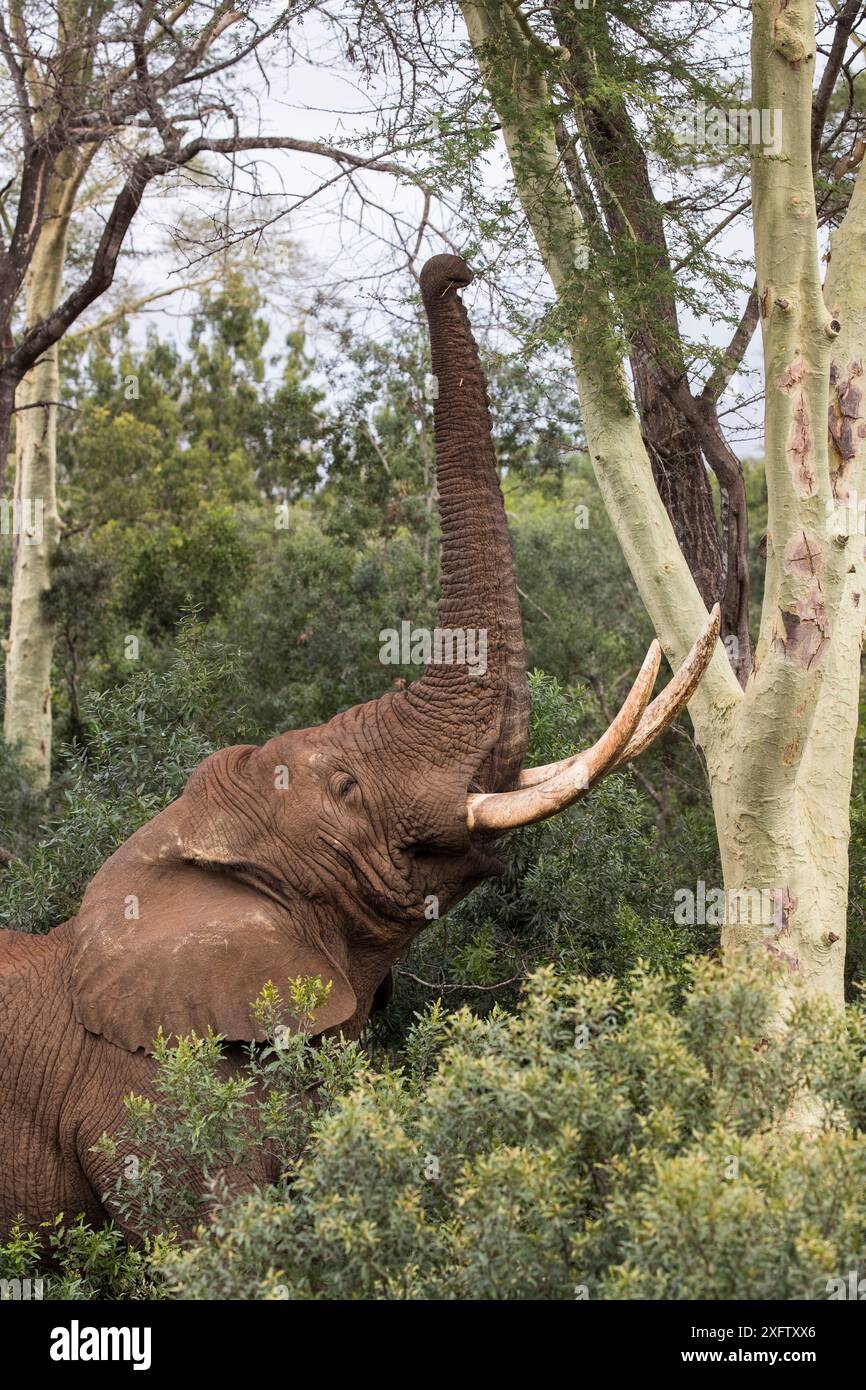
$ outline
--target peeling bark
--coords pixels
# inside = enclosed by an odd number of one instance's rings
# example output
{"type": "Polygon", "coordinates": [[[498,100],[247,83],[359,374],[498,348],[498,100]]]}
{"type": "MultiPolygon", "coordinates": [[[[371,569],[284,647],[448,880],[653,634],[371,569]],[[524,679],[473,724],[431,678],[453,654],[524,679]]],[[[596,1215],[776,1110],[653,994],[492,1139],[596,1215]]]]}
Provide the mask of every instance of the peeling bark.
{"type": "Polygon", "coordinates": [[[830,465],[833,494],[835,498],[846,498],[847,468],[856,457],[860,443],[866,436],[866,421],[863,417],[863,360],[856,360],[848,363],[844,372],[836,361],[831,362],[830,375],[830,401],[828,409],[828,425],[830,440],[830,465]]]}
{"type": "Polygon", "coordinates": [[[786,658],[802,664],[808,671],[826,652],[826,646],[830,637],[830,621],[820,588],[816,581],[805,599],[798,601],[790,610],[780,610],[783,632],[781,642],[786,658]]]}
{"type": "MultiPolygon", "coordinates": [[[[689,709],[708,769],[727,896],[767,894],[778,905],[771,922],[758,924],[729,914],[721,936],[726,957],[755,949],[787,963],[791,985],[841,1005],[843,998],[850,788],[857,715],[866,569],[862,538],[836,534],[835,503],[838,496],[864,496],[866,449],[861,380],[866,341],[866,177],[861,167],[846,219],[834,234],[826,291],[821,285],[813,172],[813,128],[820,128],[822,91],[813,114],[815,0],[753,0],[752,105],[781,115],[782,150],[778,159],[753,150],[752,178],[757,290],[749,312],[760,318],[766,375],[765,436],[768,514],[766,582],[754,669],[743,692],[723,657],[714,660],[689,709]]],[[[520,199],[559,300],[569,338],[591,457],[609,515],[664,650],[677,665],[703,618],[703,604],[660,501],[645,444],[615,351],[608,299],[590,275],[576,271],[585,242],[581,219],[563,177],[550,92],[525,34],[505,0],[463,0],[463,12],[488,91],[498,112],[520,199]]]]}

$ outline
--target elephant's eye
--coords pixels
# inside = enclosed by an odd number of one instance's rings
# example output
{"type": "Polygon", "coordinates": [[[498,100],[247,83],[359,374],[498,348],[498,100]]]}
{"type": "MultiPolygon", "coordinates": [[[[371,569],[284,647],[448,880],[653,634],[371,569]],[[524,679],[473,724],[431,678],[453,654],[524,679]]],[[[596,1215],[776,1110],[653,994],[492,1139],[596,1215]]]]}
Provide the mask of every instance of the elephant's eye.
{"type": "Polygon", "coordinates": [[[344,800],[348,798],[358,785],[356,779],[347,774],[339,777],[336,782],[336,792],[339,799],[344,800]]]}

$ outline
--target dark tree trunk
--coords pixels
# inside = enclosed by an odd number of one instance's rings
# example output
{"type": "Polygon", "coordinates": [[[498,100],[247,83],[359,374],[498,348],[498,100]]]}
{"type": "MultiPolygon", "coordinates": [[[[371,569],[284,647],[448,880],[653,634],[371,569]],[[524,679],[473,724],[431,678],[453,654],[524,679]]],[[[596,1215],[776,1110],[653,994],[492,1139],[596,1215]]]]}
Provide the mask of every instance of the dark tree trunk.
{"type": "Polygon", "coordinates": [[[644,305],[638,305],[632,330],[630,358],[641,425],[656,481],[683,554],[706,605],[721,602],[723,638],[737,638],[728,648],[732,664],[743,684],[751,668],[751,642],[748,625],[747,511],[741,465],[721,436],[713,400],[691,398],[682,350],[673,272],[665,236],[663,210],[655,198],[645,154],[621,95],[596,83],[598,44],[607,45],[607,59],[613,67],[612,45],[601,15],[596,11],[591,56],[581,35],[581,16],[571,7],[552,7],[560,42],[569,50],[569,79],[580,109],[581,140],[588,154],[595,192],[591,196],[563,136],[561,142],[565,169],[585,217],[591,221],[597,205],[603,215],[605,232],[617,257],[622,256],[651,288],[644,305]],[[706,465],[717,475],[722,501],[720,518],[716,513],[706,465]]]}
{"type": "Polygon", "coordinates": [[[657,488],[671,519],[680,548],[687,559],[698,589],[708,609],[721,600],[723,587],[723,558],[719,538],[719,529],[709,477],[693,431],[659,385],[647,359],[633,353],[631,363],[643,435],[657,488]]]}

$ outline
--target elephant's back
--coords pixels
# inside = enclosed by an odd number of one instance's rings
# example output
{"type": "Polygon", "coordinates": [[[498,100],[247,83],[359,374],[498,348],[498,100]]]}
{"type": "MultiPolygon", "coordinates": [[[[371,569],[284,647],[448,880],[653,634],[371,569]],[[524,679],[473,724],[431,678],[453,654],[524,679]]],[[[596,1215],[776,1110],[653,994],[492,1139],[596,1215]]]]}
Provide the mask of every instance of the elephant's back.
{"type": "Polygon", "coordinates": [[[75,1022],[71,996],[71,922],[45,935],[0,931],[0,1239],[20,1212],[29,1228],[59,1212],[83,1212],[92,1220],[102,1212],[82,1175],[75,1146],[75,1118],[68,1118],[90,1069],[86,1032],[75,1022]]]}
{"type": "Polygon", "coordinates": [[[0,982],[9,983],[16,977],[23,976],[33,971],[61,969],[71,956],[73,918],[46,934],[34,934],[11,930],[0,930],[0,982]]]}
{"type": "MultiPolygon", "coordinates": [[[[12,1060],[13,1070],[16,1054],[23,1046],[32,1049],[33,1041],[59,1034],[73,1019],[70,990],[72,969],[72,921],[46,934],[37,935],[14,931],[0,931],[0,1067],[4,1072],[12,1060]]],[[[0,1075],[0,1084],[6,1079],[0,1075]]]]}

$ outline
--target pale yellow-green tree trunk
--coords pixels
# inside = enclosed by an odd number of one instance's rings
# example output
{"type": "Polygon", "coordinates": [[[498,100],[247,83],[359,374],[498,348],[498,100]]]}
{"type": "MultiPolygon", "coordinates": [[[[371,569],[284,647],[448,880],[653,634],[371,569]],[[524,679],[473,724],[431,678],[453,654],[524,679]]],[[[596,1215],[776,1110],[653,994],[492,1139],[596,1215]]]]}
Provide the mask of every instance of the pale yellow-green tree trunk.
{"type": "MultiPolygon", "coordinates": [[[[60,386],[57,344],[46,352],[21,383],[16,394],[16,440],[15,516],[22,521],[16,538],[9,636],[6,644],[6,698],[3,730],[7,743],[17,745],[36,786],[47,786],[50,774],[52,721],[51,686],[54,628],[46,603],[60,528],[56,491],[57,416],[60,386]]],[[[26,311],[28,324],[35,323],[56,307],[60,300],[72,207],[83,170],[80,163],[64,155],[55,170],[37,246],[26,280],[26,311]]]]}
{"type": "MultiPolygon", "coordinates": [[[[15,499],[19,533],[15,538],[10,627],[6,643],[6,691],[3,732],[7,742],[18,747],[36,787],[46,787],[50,777],[52,724],[51,675],[55,629],[46,603],[60,530],[56,490],[57,420],[60,386],[58,343],[46,350],[21,382],[16,393],[15,438],[15,499]]],[[[95,142],[78,149],[66,148],[54,162],[41,214],[38,240],[25,279],[25,316],[28,329],[56,309],[60,302],[72,214],[78,189],[96,151],[95,142]]],[[[29,103],[33,138],[44,136],[71,93],[90,80],[92,56],[87,44],[76,45],[75,35],[90,22],[88,0],[60,0],[55,11],[59,51],[65,54],[62,64],[41,66],[37,60],[25,63],[21,71],[22,89],[29,103]]],[[[22,53],[30,53],[19,0],[9,8],[12,29],[22,53]]]]}
{"type": "MultiPolygon", "coordinates": [[[[765,887],[779,895],[778,919],[765,944],[814,990],[842,1003],[848,882],[848,814],[857,718],[865,579],[862,536],[848,533],[846,511],[836,509],[836,489],[862,488],[863,449],[856,418],[844,415],[846,433],[856,445],[842,478],[831,469],[833,441],[828,428],[843,380],[854,384],[843,406],[858,406],[864,351],[863,314],[856,315],[856,268],[864,264],[863,179],[835,243],[826,294],[821,285],[811,166],[811,91],[815,65],[814,6],[803,0],[786,8],[756,0],[753,24],[753,105],[781,114],[782,147],[779,159],[753,158],[753,215],[765,369],[765,460],[769,501],[766,580],[755,669],[735,718],[729,772],[712,785],[727,885],[734,888],[765,887]]],[[[722,940],[729,949],[747,943],[755,933],[748,923],[731,921],[722,940]]]]}
{"type": "MultiPolygon", "coordinates": [[[[753,160],[755,250],[766,372],[765,452],[769,507],[767,575],[755,667],[742,692],[721,645],[689,709],[706,758],[726,888],[726,920],[721,939],[727,955],[754,948],[787,963],[791,984],[842,1003],[847,895],[848,818],[866,592],[862,535],[848,534],[836,505],[864,496],[863,360],[866,350],[866,180],[862,170],[847,218],[835,235],[828,282],[822,290],[810,148],[811,93],[815,66],[815,0],[753,0],[753,106],[771,110],[782,133],[782,154],[772,159],[756,149],[753,160]]],[[[462,0],[464,17],[486,86],[497,110],[520,198],[557,296],[571,350],[590,452],[602,495],[639,591],[670,661],[677,667],[705,620],[705,610],[655,486],[614,336],[609,300],[588,270],[582,223],[562,173],[555,135],[556,112],[544,71],[557,57],[533,35],[527,19],[510,0],[462,0]]]]}

